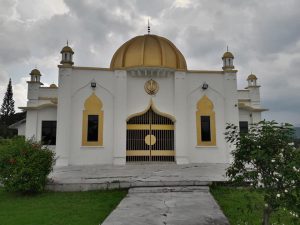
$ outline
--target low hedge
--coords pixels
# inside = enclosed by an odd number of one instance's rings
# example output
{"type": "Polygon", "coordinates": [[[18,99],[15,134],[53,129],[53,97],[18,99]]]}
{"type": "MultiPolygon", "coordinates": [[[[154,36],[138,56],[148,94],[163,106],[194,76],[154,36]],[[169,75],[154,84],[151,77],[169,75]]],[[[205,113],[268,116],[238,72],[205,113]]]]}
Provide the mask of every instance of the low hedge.
{"type": "Polygon", "coordinates": [[[47,182],[47,177],[52,170],[55,162],[55,156],[54,152],[37,142],[33,140],[26,140],[23,138],[18,137],[6,142],[0,144],[0,183],[2,183],[5,189],[10,192],[29,193],[35,193],[43,191],[45,186],[47,182]]]}

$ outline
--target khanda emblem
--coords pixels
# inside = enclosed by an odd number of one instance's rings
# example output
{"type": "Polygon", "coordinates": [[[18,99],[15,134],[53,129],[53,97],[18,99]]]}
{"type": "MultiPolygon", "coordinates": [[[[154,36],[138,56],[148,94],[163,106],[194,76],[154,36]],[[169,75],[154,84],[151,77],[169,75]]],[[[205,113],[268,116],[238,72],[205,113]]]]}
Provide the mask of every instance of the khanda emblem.
{"type": "Polygon", "coordinates": [[[147,94],[148,93],[150,95],[154,95],[158,92],[159,88],[159,87],[158,83],[154,80],[150,79],[152,80],[149,80],[146,82],[144,87],[147,94]]]}

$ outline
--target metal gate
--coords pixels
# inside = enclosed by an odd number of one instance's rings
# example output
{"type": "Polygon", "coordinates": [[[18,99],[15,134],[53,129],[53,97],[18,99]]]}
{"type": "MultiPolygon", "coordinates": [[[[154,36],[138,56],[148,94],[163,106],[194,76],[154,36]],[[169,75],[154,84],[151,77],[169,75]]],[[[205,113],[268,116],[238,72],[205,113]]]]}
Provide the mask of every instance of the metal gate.
{"type": "Polygon", "coordinates": [[[175,162],[174,139],[174,122],[170,119],[166,117],[160,115],[153,111],[151,106],[148,111],[142,115],[136,116],[132,118],[127,121],[127,131],[126,162],[152,162],[154,161],[159,162],[163,161],[166,162],[175,162]]]}

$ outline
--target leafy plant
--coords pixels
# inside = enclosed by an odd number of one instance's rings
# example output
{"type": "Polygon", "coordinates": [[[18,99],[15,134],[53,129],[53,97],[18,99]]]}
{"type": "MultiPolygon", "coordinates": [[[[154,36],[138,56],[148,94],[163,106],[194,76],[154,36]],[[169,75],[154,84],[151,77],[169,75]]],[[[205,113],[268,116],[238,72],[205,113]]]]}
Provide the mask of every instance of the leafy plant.
{"type": "Polygon", "coordinates": [[[40,143],[33,140],[26,140],[23,138],[18,137],[11,140],[0,145],[0,181],[4,186],[7,191],[13,192],[30,193],[34,193],[42,191],[46,185],[47,179],[48,174],[52,171],[55,160],[55,154],[50,150],[46,147],[42,146],[40,143]]]}
{"type": "Polygon", "coordinates": [[[244,134],[240,134],[238,127],[232,124],[227,125],[225,134],[226,140],[235,147],[232,152],[233,158],[233,162],[226,173],[230,180],[239,184],[247,182],[254,189],[264,189],[264,209],[262,221],[263,225],[270,225],[270,215],[281,207],[289,211],[295,217],[295,223],[299,223],[300,207],[300,151],[294,147],[293,138],[293,127],[289,124],[279,124],[273,121],[262,121],[251,126],[248,133],[244,134]]]}

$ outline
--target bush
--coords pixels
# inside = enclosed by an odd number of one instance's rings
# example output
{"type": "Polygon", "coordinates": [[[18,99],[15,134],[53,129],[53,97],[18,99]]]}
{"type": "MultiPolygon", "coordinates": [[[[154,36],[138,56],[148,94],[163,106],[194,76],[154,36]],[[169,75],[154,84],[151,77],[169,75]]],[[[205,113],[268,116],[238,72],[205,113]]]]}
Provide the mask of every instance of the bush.
{"type": "Polygon", "coordinates": [[[234,149],[232,153],[234,160],[230,167],[227,170],[227,175],[232,182],[236,182],[237,184],[246,182],[250,183],[251,189],[264,189],[264,200],[263,225],[270,225],[269,219],[271,214],[282,208],[289,210],[295,221],[295,224],[299,224],[300,206],[300,151],[295,148],[293,141],[293,136],[294,132],[293,127],[289,124],[279,124],[274,121],[262,121],[251,126],[247,134],[240,134],[238,127],[232,124],[228,125],[225,133],[227,142],[234,144],[234,149]]]}
{"type": "Polygon", "coordinates": [[[7,191],[13,192],[28,193],[35,193],[39,192],[43,190],[45,186],[47,181],[47,177],[52,170],[55,160],[55,154],[51,150],[46,147],[44,147],[38,142],[31,140],[26,140],[23,138],[18,137],[11,140],[11,141],[0,144],[0,183],[2,183],[7,191]]]}

